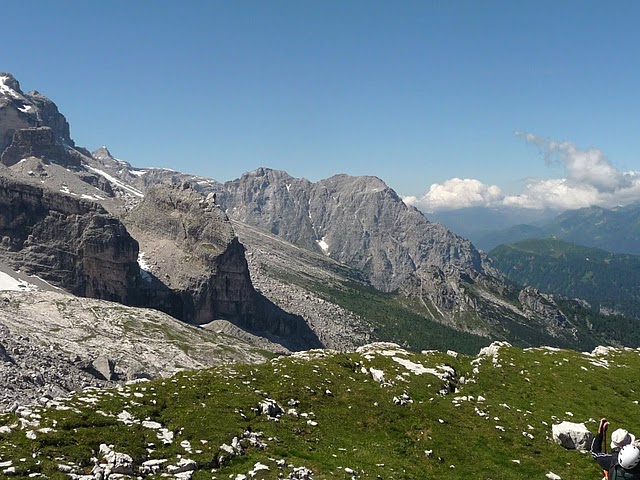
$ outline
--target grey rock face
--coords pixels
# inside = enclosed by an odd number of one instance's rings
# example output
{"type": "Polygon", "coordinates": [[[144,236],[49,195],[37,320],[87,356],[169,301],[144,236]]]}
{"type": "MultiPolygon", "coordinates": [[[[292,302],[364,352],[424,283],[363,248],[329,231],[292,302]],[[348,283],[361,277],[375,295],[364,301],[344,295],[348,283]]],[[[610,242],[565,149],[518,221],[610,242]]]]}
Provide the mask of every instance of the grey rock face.
{"type": "Polygon", "coordinates": [[[190,323],[205,324],[217,319],[226,319],[251,332],[256,332],[292,350],[318,347],[322,344],[301,317],[289,314],[256,292],[252,285],[243,245],[239,241],[227,216],[216,204],[213,193],[206,197],[194,190],[187,184],[162,184],[149,189],[142,202],[123,218],[127,227],[140,242],[142,260],[148,264],[141,292],[143,304],[161,310],[190,323]]]}
{"type": "Polygon", "coordinates": [[[188,322],[205,323],[220,317],[240,318],[252,315],[255,303],[255,293],[250,280],[243,247],[239,242],[226,215],[210,201],[186,185],[161,185],[150,189],[141,204],[125,217],[126,224],[140,240],[145,257],[153,264],[151,274],[169,289],[164,299],[161,292],[156,294],[156,299],[160,301],[162,309],[188,322]]]}
{"type": "Polygon", "coordinates": [[[7,352],[5,346],[1,344],[0,345],[0,361],[5,362],[15,363],[11,357],[7,352]]]}
{"type": "Polygon", "coordinates": [[[361,270],[372,284],[380,290],[388,292],[400,289],[419,295],[433,295],[435,303],[448,309],[465,302],[457,290],[446,286],[463,278],[472,282],[492,271],[481,254],[469,242],[454,234],[442,225],[430,222],[416,209],[405,204],[392,189],[375,177],[354,177],[338,175],[316,183],[294,178],[283,172],[261,168],[225,185],[218,193],[219,202],[233,219],[263,228],[295,244],[322,252],[327,256],[361,270]]]}
{"type": "Polygon", "coordinates": [[[291,177],[285,172],[261,168],[223,185],[211,185],[204,188],[217,192],[218,202],[233,220],[258,227],[297,245],[317,252],[360,271],[363,278],[377,289],[386,292],[398,292],[418,300],[430,317],[455,328],[484,336],[501,335],[513,325],[526,324],[526,328],[571,341],[575,338],[575,329],[553,302],[546,301],[544,308],[527,304],[527,295],[520,300],[526,302],[517,306],[512,300],[518,293],[514,287],[505,283],[501,275],[471,243],[439,224],[431,222],[415,208],[408,206],[380,179],[373,177],[355,177],[339,175],[315,183],[291,177]]]}
{"type": "Polygon", "coordinates": [[[95,187],[101,190],[105,194],[109,197],[114,197],[115,195],[113,188],[111,184],[105,177],[93,174],[85,173],[79,173],[78,175],[80,179],[86,183],[95,187]]]}
{"type": "Polygon", "coordinates": [[[0,254],[15,268],[24,270],[77,295],[99,298],[127,303],[131,302],[139,277],[139,267],[137,263],[138,244],[128,233],[121,222],[96,204],[46,190],[38,187],[0,176],[0,254]]]}
{"type": "Polygon", "coordinates": [[[589,450],[594,436],[589,431],[583,423],[577,423],[564,421],[563,423],[552,425],[552,437],[555,442],[567,449],[574,449],[587,451],[589,450]]]}
{"type": "Polygon", "coordinates": [[[324,347],[344,351],[352,350],[371,341],[374,327],[363,318],[323,298],[310,290],[303,287],[306,281],[322,284],[333,284],[359,280],[359,277],[353,277],[354,271],[320,253],[300,248],[285,242],[263,230],[237,222],[232,223],[241,241],[247,249],[247,257],[253,285],[259,292],[285,311],[301,316],[315,333],[324,347]],[[287,283],[280,278],[279,271],[291,279],[287,283]]]}
{"type": "Polygon", "coordinates": [[[551,326],[558,328],[565,328],[569,326],[569,322],[565,315],[560,311],[551,296],[542,294],[539,290],[529,286],[525,288],[519,293],[518,298],[524,309],[528,313],[541,316],[550,320],[551,326]]]}
{"type": "Polygon", "coordinates": [[[116,380],[117,376],[115,372],[115,361],[104,356],[100,356],[92,361],[92,366],[99,374],[103,379],[109,381],[116,380]]]}
{"type": "Polygon", "coordinates": [[[54,132],[56,141],[66,146],[74,147],[75,143],[70,136],[70,129],[69,124],[64,116],[60,113],[56,104],[48,98],[34,90],[27,93],[27,97],[35,108],[39,125],[45,125],[50,127],[54,132]]]}
{"type": "Polygon", "coordinates": [[[13,135],[16,130],[30,127],[37,126],[37,119],[35,115],[29,111],[34,108],[22,93],[19,85],[16,79],[8,73],[0,73],[0,154],[12,142],[13,135]]]}
{"type": "Polygon", "coordinates": [[[309,215],[311,192],[313,184],[305,179],[296,179],[290,176],[285,172],[262,168],[246,173],[240,179],[225,183],[218,195],[218,202],[228,213],[233,219],[261,228],[294,244],[315,250],[319,249],[315,240],[319,238],[313,227],[313,223],[309,215]]]}
{"type": "MultiPolygon", "coordinates": [[[[12,142],[2,153],[0,160],[3,164],[9,167],[16,164],[22,159],[30,157],[34,157],[39,158],[47,162],[56,161],[69,165],[74,162],[68,160],[68,156],[63,146],[56,143],[55,139],[54,132],[50,127],[34,127],[14,131],[12,142]]],[[[74,167],[79,167],[80,163],[75,163],[74,167]]]]}
{"type": "Polygon", "coordinates": [[[339,175],[313,184],[304,179],[296,179],[283,172],[261,168],[224,185],[224,191],[218,194],[219,202],[232,218],[268,230],[292,243],[323,252],[332,258],[359,268],[366,272],[374,286],[384,291],[392,291],[401,286],[409,275],[422,267],[433,266],[440,268],[453,264],[465,269],[482,272],[484,267],[482,256],[469,242],[457,236],[441,225],[429,222],[417,209],[408,206],[381,180],[374,177],[355,177],[339,175]]]}
{"type": "Polygon", "coordinates": [[[27,336],[13,334],[6,326],[0,323],[0,333],[3,340],[5,355],[5,360],[0,362],[0,412],[18,403],[32,403],[37,401],[41,398],[49,399],[66,394],[70,391],[88,386],[101,386],[106,384],[79,368],[68,356],[61,352],[52,350],[32,340],[27,336]],[[12,353],[9,357],[7,350],[12,353]]]}

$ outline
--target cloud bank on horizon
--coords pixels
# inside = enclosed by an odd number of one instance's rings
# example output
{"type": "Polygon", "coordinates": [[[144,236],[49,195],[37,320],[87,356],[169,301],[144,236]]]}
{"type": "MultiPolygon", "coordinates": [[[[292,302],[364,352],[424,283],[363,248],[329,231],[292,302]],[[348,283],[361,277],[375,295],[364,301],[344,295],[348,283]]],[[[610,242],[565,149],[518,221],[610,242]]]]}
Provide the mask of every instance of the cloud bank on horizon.
{"type": "Polygon", "coordinates": [[[607,207],[629,204],[640,200],[640,172],[622,172],[615,168],[604,153],[598,148],[581,149],[571,142],[557,142],[530,133],[516,131],[515,135],[540,148],[548,165],[559,164],[564,168],[564,178],[538,179],[528,181],[522,193],[515,195],[504,195],[498,186],[485,184],[478,180],[454,178],[441,183],[432,185],[427,193],[420,197],[408,196],[404,198],[404,202],[427,212],[475,207],[511,207],[515,208],[569,210],[597,205],[607,207]]]}

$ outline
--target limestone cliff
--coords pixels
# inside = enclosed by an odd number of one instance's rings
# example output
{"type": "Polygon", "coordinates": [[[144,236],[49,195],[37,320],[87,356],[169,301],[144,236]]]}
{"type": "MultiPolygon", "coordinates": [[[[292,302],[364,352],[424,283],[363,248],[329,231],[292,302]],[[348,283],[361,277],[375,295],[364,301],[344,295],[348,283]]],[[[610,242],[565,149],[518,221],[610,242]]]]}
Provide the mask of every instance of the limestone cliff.
{"type": "Polygon", "coordinates": [[[133,300],[139,279],[139,268],[137,262],[138,244],[129,234],[122,223],[97,204],[25,183],[0,175],[0,254],[15,268],[36,275],[57,286],[77,295],[128,303],[133,300]]]}
{"type": "Polygon", "coordinates": [[[50,127],[35,127],[16,130],[13,135],[12,141],[2,154],[0,160],[5,165],[10,167],[16,164],[23,159],[31,157],[38,158],[47,162],[55,162],[65,158],[65,164],[76,167],[80,167],[79,159],[69,156],[63,146],[57,143],[55,139],[54,132],[50,127]]]}
{"type": "MultiPolygon", "coordinates": [[[[504,282],[501,275],[471,243],[440,224],[432,222],[416,209],[405,204],[399,196],[380,179],[368,176],[358,177],[339,175],[313,183],[305,179],[293,178],[285,172],[261,168],[221,185],[212,185],[208,187],[217,193],[218,201],[233,220],[256,226],[299,246],[314,250],[358,270],[371,285],[384,292],[399,292],[415,300],[430,317],[459,329],[482,335],[501,335],[505,328],[517,330],[513,325],[521,325],[562,337],[573,335],[572,324],[558,322],[559,310],[551,304],[549,309],[532,309],[525,303],[518,304],[518,293],[514,286],[504,282]]],[[[530,300],[536,296],[531,294],[525,297],[530,300]]]]}
{"type": "Polygon", "coordinates": [[[206,198],[190,188],[188,184],[174,185],[166,184],[151,188],[140,205],[125,216],[124,220],[128,228],[141,243],[142,261],[147,266],[148,294],[155,298],[150,303],[159,302],[159,307],[179,318],[194,323],[205,323],[217,318],[247,318],[254,312],[255,293],[250,280],[243,247],[239,242],[227,217],[215,204],[212,198],[206,198]],[[155,279],[169,289],[165,294],[159,288],[155,293],[148,291],[154,289],[155,279]]]}

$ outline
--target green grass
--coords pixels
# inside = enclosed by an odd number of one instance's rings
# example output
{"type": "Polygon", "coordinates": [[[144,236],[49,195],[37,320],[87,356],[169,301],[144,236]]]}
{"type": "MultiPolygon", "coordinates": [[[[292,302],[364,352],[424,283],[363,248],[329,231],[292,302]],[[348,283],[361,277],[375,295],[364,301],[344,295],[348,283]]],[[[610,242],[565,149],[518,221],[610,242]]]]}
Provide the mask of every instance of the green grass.
{"type": "MultiPolygon", "coordinates": [[[[58,464],[74,464],[78,473],[88,473],[101,443],[113,444],[116,451],[130,454],[138,466],[146,458],[164,458],[175,464],[179,456],[195,460],[199,465],[193,479],[232,478],[249,472],[258,461],[270,468],[256,473],[255,479],[276,479],[281,471],[285,477],[293,470],[285,465],[304,466],[313,470],[315,479],[355,478],[368,479],[421,479],[430,478],[519,479],[542,478],[551,470],[565,479],[598,478],[598,467],[588,456],[561,448],[551,441],[551,425],[564,420],[580,422],[595,430],[595,420],[606,414],[615,428],[622,427],[640,433],[640,381],[636,373],[640,365],[640,353],[629,350],[609,354],[606,365],[575,351],[525,350],[514,347],[501,349],[495,361],[460,355],[456,358],[440,353],[418,354],[397,352],[393,355],[348,353],[282,357],[258,366],[240,365],[180,373],[173,378],[126,386],[118,390],[82,392],[64,402],[71,410],[36,408],[41,425],[15,429],[8,435],[0,434],[0,462],[11,460],[18,472],[14,478],[27,478],[30,473],[41,472],[49,478],[69,478],[58,470],[58,464]],[[267,448],[247,447],[243,455],[219,463],[221,444],[228,444],[248,430],[259,432],[267,448]],[[394,359],[408,360],[430,369],[449,364],[459,374],[450,387],[458,390],[442,396],[446,382],[430,373],[414,374],[394,359]],[[126,409],[135,419],[157,421],[174,433],[174,442],[165,446],[156,436],[156,431],[137,424],[127,426],[115,417],[126,409]],[[284,414],[275,422],[255,409],[264,398],[275,399],[284,409],[295,408],[298,415],[284,414]],[[389,383],[382,385],[372,380],[369,368],[381,369],[389,383]],[[397,406],[392,399],[407,393],[413,402],[397,406]],[[25,431],[34,429],[38,438],[29,441],[25,431]],[[180,444],[187,439],[193,448],[190,454],[180,444]],[[53,427],[52,433],[37,432],[42,427],[53,427]],[[285,467],[277,467],[276,460],[284,460],[285,467]]],[[[15,413],[0,415],[0,426],[20,424],[15,413]]]]}

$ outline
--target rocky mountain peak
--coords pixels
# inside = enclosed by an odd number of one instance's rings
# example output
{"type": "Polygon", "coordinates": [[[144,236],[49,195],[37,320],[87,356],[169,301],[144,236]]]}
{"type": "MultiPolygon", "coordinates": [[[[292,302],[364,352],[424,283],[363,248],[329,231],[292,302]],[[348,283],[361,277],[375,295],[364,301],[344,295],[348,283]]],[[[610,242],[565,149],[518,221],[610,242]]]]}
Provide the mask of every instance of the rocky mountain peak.
{"type": "Polygon", "coordinates": [[[24,95],[20,88],[19,82],[12,75],[8,73],[0,72],[0,97],[23,98],[24,95]]]}
{"type": "Polygon", "coordinates": [[[92,152],[92,156],[95,158],[100,159],[115,159],[112,155],[111,153],[106,146],[102,146],[96,150],[92,152]]]}
{"type": "Polygon", "coordinates": [[[327,188],[335,190],[350,189],[365,194],[376,193],[387,190],[391,190],[385,182],[379,178],[374,176],[353,176],[346,174],[338,174],[322,181],[322,184],[327,188]]]}
{"type": "Polygon", "coordinates": [[[186,245],[190,248],[202,247],[202,241],[219,247],[223,250],[235,236],[233,229],[226,215],[215,203],[215,195],[212,194],[206,197],[192,189],[189,182],[171,184],[167,183],[154,186],[149,189],[142,204],[128,216],[135,221],[136,225],[144,225],[145,229],[171,238],[178,243],[186,245]]]}
{"type": "Polygon", "coordinates": [[[260,179],[269,183],[277,183],[288,180],[293,179],[286,171],[281,170],[271,169],[267,167],[260,167],[252,171],[247,172],[241,175],[240,181],[248,181],[260,179]]]}
{"type": "Polygon", "coordinates": [[[115,158],[106,146],[103,146],[98,149],[92,152],[91,151],[91,156],[101,164],[106,167],[110,169],[121,169],[124,167],[131,168],[131,166],[128,162],[115,158]]]}
{"type": "Polygon", "coordinates": [[[482,283],[489,291],[496,285],[501,288],[500,280],[491,278],[494,271],[479,251],[468,241],[458,236],[440,224],[431,222],[415,208],[406,205],[392,188],[375,176],[353,176],[341,174],[313,183],[307,180],[292,177],[285,172],[261,168],[226,183],[217,192],[218,202],[233,220],[249,224],[267,231],[298,246],[312,250],[355,269],[376,289],[386,292],[399,291],[433,307],[433,311],[445,317],[452,316],[474,304],[465,285],[482,283]]]}
{"type": "Polygon", "coordinates": [[[0,116],[2,120],[0,124],[0,154],[11,145],[15,132],[20,130],[29,128],[48,127],[53,131],[54,143],[67,147],[76,147],[70,136],[69,125],[65,117],[60,113],[56,104],[46,97],[35,90],[25,95],[21,89],[18,81],[9,73],[0,73],[0,116]]]}

